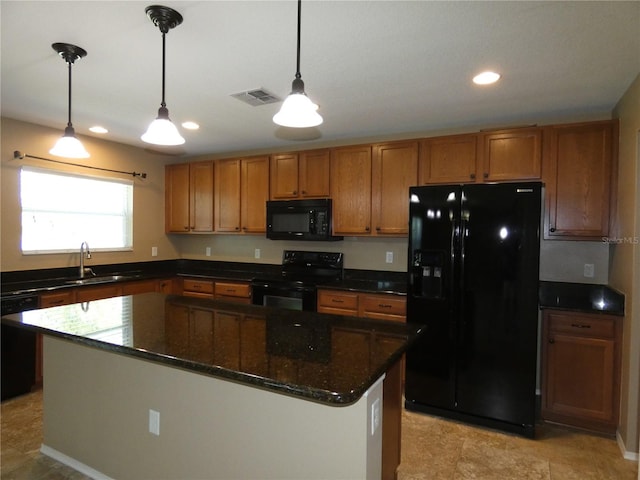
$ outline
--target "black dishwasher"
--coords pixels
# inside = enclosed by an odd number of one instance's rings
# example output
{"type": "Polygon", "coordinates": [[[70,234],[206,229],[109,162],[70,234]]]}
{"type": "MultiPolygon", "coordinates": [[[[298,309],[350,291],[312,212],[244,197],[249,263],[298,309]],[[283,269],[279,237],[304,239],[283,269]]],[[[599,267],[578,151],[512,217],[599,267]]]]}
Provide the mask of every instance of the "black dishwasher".
{"type": "MultiPolygon", "coordinates": [[[[2,401],[30,392],[35,382],[36,352],[36,336],[34,332],[3,324],[1,328],[1,386],[0,395],[2,401]]],[[[2,296],[1,307],[1,314],[4,315],[38,308],[38,296],[33,294],[2,296]]]]}

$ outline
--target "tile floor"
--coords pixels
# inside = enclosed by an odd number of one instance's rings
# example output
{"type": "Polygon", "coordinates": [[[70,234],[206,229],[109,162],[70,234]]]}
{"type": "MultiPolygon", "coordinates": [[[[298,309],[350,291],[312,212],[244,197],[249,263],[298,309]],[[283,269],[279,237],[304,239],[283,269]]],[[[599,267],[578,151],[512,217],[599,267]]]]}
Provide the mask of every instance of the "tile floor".
{"type": "MultiPolygon", "coordinates": [[[[542,425],[537,428],[536,440],[531,440],[482,428],[411,412],[403,412],[402,459],[397,480],[530,480],[637,480],[637,463],[623,459],[615,440],[556,426],[542,425]]],[[[85,480],[87,477],[39,453],[42,436],[42,392],[40,391],[1,403],[1,478],[8,480],[85,480]]]]}

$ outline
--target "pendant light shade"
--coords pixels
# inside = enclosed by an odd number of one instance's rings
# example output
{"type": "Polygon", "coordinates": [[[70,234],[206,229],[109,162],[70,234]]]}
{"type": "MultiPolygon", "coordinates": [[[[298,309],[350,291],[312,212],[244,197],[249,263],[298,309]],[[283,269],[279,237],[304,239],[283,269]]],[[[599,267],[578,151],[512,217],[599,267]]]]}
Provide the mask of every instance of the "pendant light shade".
{"type": "Polygon", "coordinates": [[[292,84],[292,90],[289,96],[285,100],[279,112],[274,115],[273,120],[276,124],[287,127],[300,128],[304,128],[313,127],[322,124],[323,120],[321,116],[317,111],[318,105],[314,104],[307,96],[304,89],[304,83],[301,78],[300,67],[300,47],[301,25],[301,0],[298,0],[297,44],[297,59],[295,79],[292,84]]]}
{"type": "Polygon", "coordinates": [[[147,130],[141,137],[144,142],[157,145],[168,146],[172,146],[184,144],[185,140],[180,134],[176,126],[171,122],[165,100],[165,64],[166,34],[171,29],[181,24],[183,20],[182,16],[176,11],[168,7],[156,5],[146,7],[145,11],[150,20],[159,28],[162,34],[162,99],[157,118],[150,124],[147,130]]]}
{"type": "Polygon", "coordinates": [[[91,156],[86,150],[80,141],[75,135],[75,131],[72,124],[71,118],[72,66],[75,60],[85,57],[88,53],[83,49],[72,44],[62,43],[53,43],[52,47],[65,61],[68,66],[68,122],[64,134],[56,143],[49,153],[56,156],[71,158],[87,158],[91,156]]]}

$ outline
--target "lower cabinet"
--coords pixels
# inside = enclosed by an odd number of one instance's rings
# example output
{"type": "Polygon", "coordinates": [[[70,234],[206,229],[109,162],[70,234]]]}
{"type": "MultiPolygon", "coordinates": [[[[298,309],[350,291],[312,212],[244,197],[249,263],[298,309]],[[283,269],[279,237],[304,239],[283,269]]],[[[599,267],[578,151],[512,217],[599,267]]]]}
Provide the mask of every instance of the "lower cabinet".
{"type": "Polygon", "coordinates": [[[317,311],[321,313],[326,313],[371,318],[375,318],[385,320],[393,320],[402,322],[406,322],[406,297],[392,294],[373,294],[361,292],[338,290],[319,289],[318,294],[317,311]]]}
{"type": "Polygon", "coordinates": [[[547,421],[555,422],[608,434],[615,434],[619,415],[622,318],[617,316],[557,310],[545,310],[543,318],[542,357],[542,418],[547,421]]]}

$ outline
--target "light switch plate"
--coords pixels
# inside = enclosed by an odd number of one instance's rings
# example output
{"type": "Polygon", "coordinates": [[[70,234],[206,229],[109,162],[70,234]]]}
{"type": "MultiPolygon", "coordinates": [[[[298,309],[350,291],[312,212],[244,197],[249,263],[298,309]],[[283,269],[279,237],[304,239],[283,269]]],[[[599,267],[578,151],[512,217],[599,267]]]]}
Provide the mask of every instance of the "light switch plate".
{"type": "Polygon", "coordinates": [[[595,277],[594,276],[594,264],[584,264],[584,274],[583,272],[584,277],[591,278],[595,277]]]}
{"type": "Polygon", "coordinates": [[[155,435],[160,436],[160,413],[150,408],[149,413],[149,432],[155,435]]]}
{"type": "Polygon", "coordinates": [[[158,248],[155,246],[153,246],[151,250],[151,253],[152,257],[156,257],[158,254],[158,248]]]}
{"type": "Polygon", "coordinates": [[[387,251],[386,254],[386,263],[393,263],[393,252],[391,251],[387,251]]]}
{"type": "Polygon", "coordinates": [[[380,406],[380,398],[376,398],[371,405],[371,435],[373,436],[377,430],[380,426],[381,417],[380,406]]]}

